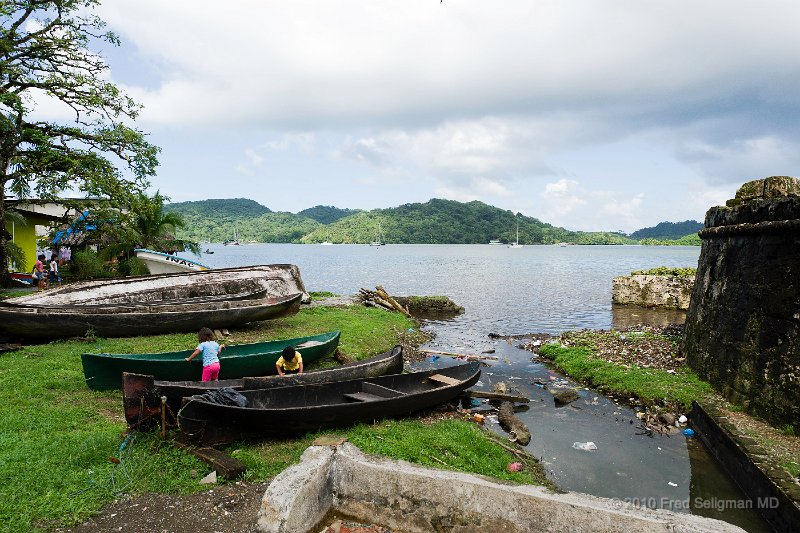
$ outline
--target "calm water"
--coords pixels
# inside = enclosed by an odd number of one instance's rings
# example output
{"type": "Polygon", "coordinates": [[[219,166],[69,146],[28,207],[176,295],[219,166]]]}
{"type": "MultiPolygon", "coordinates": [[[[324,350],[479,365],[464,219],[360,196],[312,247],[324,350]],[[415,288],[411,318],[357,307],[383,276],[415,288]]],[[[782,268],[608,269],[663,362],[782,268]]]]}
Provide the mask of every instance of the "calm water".
{"type": "MultiPolygon", "coordinates": [[[[431,346],[444,351],[475,353],[493,349],[500,360],[484,371],[478,388],[490,389],[496,381],[504,381],[532,399],[527,411],[517,415],[530,426],[533,438],[527,449],[542,460],[551,478],[564,489],[637,502],[645,506],[692,512],[732,522],[750,531],[767,531],[752,511],[701,509],[698,503],[744,498],[697,441],[678,435],[667,437],[639,435],[635,413],[592,391],[583,390],[581,399],[566,407],[556,408],[549,392],[535,382],[579,386],[537,362],[511,342],[489,339],[488,333],[511,335],[541,332],[554,334],[578,328],[605,329],[643,323],[663,323],[683,321],[683,312],[654,312],[611,304],[611,279],[634,271],[659,266],[696,267],[700,247],[580,246],[532,246],[519,249],[487,245],[331,245],[264,244],[227,247],[213,244],[206,247],[216,253],[203,255],[202,262],[214,268],[266,263],[297,263],[308,290],[352,294],[361,289],[383,285],[391,295],[446,295],[465,308],[465,314],[450,320],[428,321],[425,326],[437,335],[431,346]],[[598,449],[591,452],[576,450],[572,443],[593,441],[598,449]]],[[[452,359],[441,357],[422,363],[421,367],[455,364],[452,359]]],[[[493,420],[488,425],[500,431],[493,420]]]]}

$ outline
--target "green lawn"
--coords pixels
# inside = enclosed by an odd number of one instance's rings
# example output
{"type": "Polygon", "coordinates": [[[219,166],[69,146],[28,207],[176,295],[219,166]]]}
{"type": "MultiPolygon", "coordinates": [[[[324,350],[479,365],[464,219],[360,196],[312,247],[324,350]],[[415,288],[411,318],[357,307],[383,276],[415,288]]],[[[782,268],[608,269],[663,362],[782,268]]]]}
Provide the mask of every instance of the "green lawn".
{"type": "MultiPolygon", "coordinates": [[[[76,524],[102,509],[116,497],[150,492],[179,494],[208,489],[197,482],[210,468],[151,434],[135,434],[126,440],[120,391],[92,392],[85,385],[79,356],[83,352],[116,352],[163,351],[192,348],[197,344],[195,333],[116,339],[70,340],[34,345],[0,356],[0,531],[39,531],[76,524]]],[[[343,433],[367,452],[384,454],[438,467],[444,467],[524,482],[544,479],[528,473],[509,474],[504,467],[516,459],[488,435],[465,421],[451,421],[427,424],[416,421],[392,421],[346,429],[343,433]]],[[[414,324],[399,314],[357,306],[346,308],[306,308],[293,317],[237,328],[226,343],[246,342],[302,336],[337,329],[342,330],[341,351],[359,360],[388,349],[414,324]]],[[[246,481],[263,482],[296,460],[315,436],[311,435],[297,439],[238,444],[227,449],[248,466],[246,481]]],[[[324,366],[335,364],[331,358],[318,364],[324,366]]]]}

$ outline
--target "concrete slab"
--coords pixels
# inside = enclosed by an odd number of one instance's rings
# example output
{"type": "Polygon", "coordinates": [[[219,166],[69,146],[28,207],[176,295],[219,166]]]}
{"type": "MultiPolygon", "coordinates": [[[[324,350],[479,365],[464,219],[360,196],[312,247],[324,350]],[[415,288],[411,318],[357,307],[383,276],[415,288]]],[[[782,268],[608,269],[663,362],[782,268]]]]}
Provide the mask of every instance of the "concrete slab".
{"type": "Polygon", "coordinates": [[[328,512],[361,519],[406,533],[494,531],[509,533],[536,531],[551,532],[651,532],[655,531],[723,533],[742,532],[740,528],[721,521],[663,510],[640,509],[620,501],[575,493],[557,494],[536,486],[506,484],[490,479],[462,473],[419,467],[406,462],[368,456],[350,443],[344,443],[334,451],[327,447],[309,447],[300,463],[277,476],[264,496],[258,522],[260,530],[266,532],[311,531],[328,512]],[[305,515],[293,520],[292,514],[305,515]]]}

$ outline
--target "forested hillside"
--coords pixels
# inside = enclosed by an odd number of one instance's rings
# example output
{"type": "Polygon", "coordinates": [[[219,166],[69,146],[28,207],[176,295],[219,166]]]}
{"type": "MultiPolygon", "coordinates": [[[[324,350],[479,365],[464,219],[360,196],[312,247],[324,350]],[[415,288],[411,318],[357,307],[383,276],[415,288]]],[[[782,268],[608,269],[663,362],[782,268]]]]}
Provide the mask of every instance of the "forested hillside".
{"type": "Polygon", "coordinates": [[[625,236],[614,233],[574,232],[545,223],[535,218],[523,216],[476,201],[464,203],[449,200],[433,199],[427,202],[407,204],[393,208],[364,211],[343,209],[327,206],[318,206],[304,210],[297,214],[272,212],[268,208],[250,200],[234,199],[170,204],[168,210],[182,214],[188,226],[177,233],[180,237],[200,241],[220,242],[233,237],[235,229],[241,241],[318,243],[326,240],[335,243],[368,243],[375,240],[381,240],[387,243],[451,243],[478,244],[496,240],[514,242],[519,224],[519,242],[523,244],[550,244],[562,242],[581,244],[630,244],[635,242],[625,236]]]}
{"type": "Polygon", "coordinates": [[[303,210],[297,213],[300,216],[310,218],[324,224],[329,224],[336,221],[356,213],[361,210],[349,209],[341,209],[336,207],[319,205],[314,207],[303,210]]]}
{"type": "Polygon", "coordinates": [[[703,224],[693,220],[688,220],[675,223],[671,222],[661,222],[654,227],[644,228],[633,232],[630,237],[637,240],[644,239],[675,240],[696,233],[703,228],[703,224]]]}

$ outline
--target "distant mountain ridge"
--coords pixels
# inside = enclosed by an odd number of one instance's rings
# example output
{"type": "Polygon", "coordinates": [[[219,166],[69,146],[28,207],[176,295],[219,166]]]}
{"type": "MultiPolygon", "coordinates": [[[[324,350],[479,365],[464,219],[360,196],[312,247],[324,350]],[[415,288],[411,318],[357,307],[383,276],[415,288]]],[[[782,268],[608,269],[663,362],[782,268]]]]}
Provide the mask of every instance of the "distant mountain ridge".
{"type": "MultiPolygon", "coordinates": [[[[614,232],[586,232],[572,231],[476,201],[464,203],[451,200],[432,199],[424,203],[411,203],[391,208],[366,211],[319,205],[296,213],[276,212],[252,200],[240,198],[224,200],[220,199],[169,204],[165,209],[183,216],[187,226],[177,232],[179,237],[199,241],[219,242],[232,238],[235,231],[241,241],[315,243],[326,241],[337,243],[368,243],[378,239],[388,243],[427,244],[482,244],[494,239],[506,243],[515,241],[518,224],[520,244],[553,244],[562,242],[580,244],[637,244],[633,238],[614,232]]],[[[683,223],[661,223],[683,229],[683,223]]],[[[691,229],[677,237],[698,231],[691,229]]]]}
{"type": "Polygon", "coordinates": [[[654,227],[644,228],[631,233],[630,237],[638,240],[643,239],[651,239],[676,240],[699,231],[705,226],[701,223],[693,220],[688,220],[681,222],[661,222],[654,227]]]}

